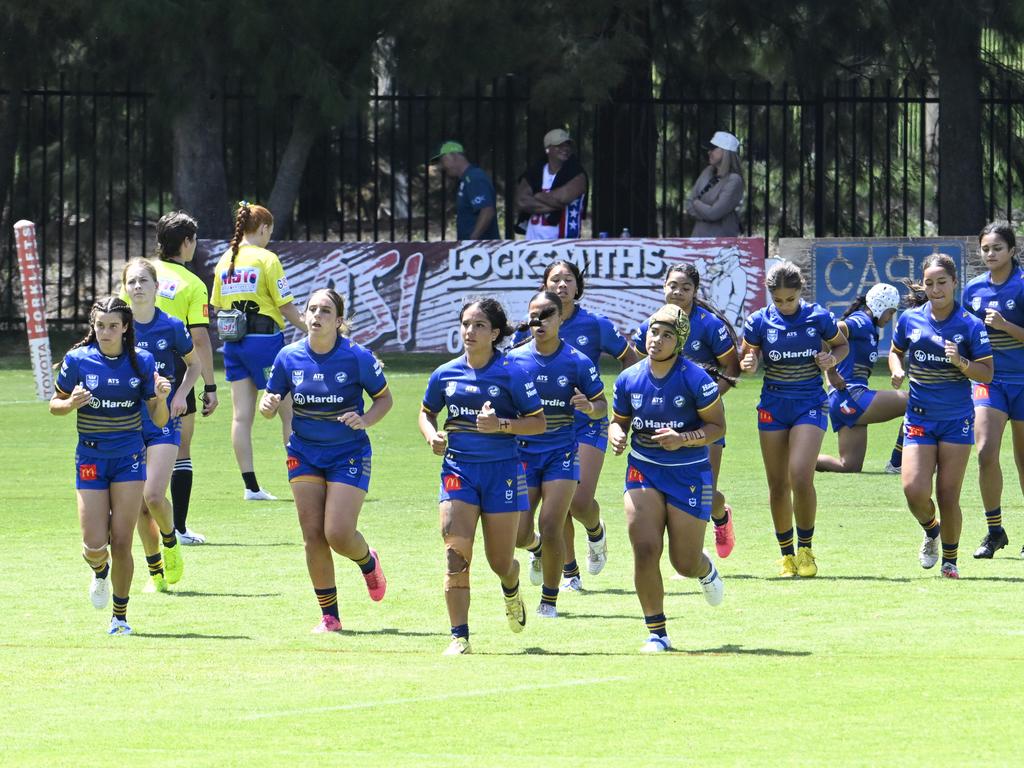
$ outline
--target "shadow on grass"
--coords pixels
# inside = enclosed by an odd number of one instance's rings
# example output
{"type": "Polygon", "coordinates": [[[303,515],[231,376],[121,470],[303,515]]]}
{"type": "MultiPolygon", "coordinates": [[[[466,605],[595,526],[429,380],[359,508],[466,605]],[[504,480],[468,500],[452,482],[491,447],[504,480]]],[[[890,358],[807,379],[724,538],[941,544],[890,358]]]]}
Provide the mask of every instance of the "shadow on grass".
{"type": "MultiPolygon", "coordinates": [[[[813,654],[809,651],[796,651],[768,648],[747,648],[737,645],[723,645],[715,648],[698,649],[673,648],[667,652],[690,656],[718,656],[741,655],[784,657],[805,657],[813,654]]],[[[637,652],[574,651],[550,650],[538,647],[529,647],[523,649],[519,654],[528,655],[576,656],[636,656],[637,652]]],[[[513,653],[508,655],[518,655],[513,653]]]]}
{"type": "Polygon", "coordinates": [[[448,632],[432,632],[408,631],[392,627],[373,630],[356,630],[344,629],[337,634],[341,637],[350,635],[387,636],[410,637],[425,637],[448,638],[451,636],[448,632]]]}
{"type": "Polygon", "coordinates": [[[616,588],[598,589],[594,589],[586,588],[579,593],[585,596],[589,594],[600,594],[632,596],[636,594],[634,590],[616,588]]]}
{"type": "Polygon", "coordinates": [[[244,542],[238,542],[208,543],[199,546],[204,549],[206,548],[227,547],[300,547],[303,545],[299,542],[274,542],[266,543],[244,542]]]}
{"type": "Polygon", "coordinates": [[[134,631],[132,634],[136,637],[171,639],[191,639],[214,640],[252,640],[252,637],[243,635],[215,635],[196,633],[165,633],[143,632],[134,631]]]}
{"type": "Polygon", "coordinates": [[[618,619],[634,621],[638,621],[642,620],[642,616],[634,615],[603,614],[579,613],[572,611],[559,611],[559,617],[564,617],[572,619],[618,619]]]}
{"type": "Polygon", "coordinates": [[[754,580],[772,582],[782,582],[833,581],[874,582],[899,583],[910,583],[917,580],[909,577],[893,577],[862,575],[836,576],[817,576],[808,578],[773,576],[764,576],[749,574],[728,574],[722,577],[726,583],[731,580],[754,580]]]}
{"type": "Polygon", "coordinates": [[[243,598],[265,598],[281,596],[281,593],[244,593],[222,592],[212,592],[188,590],[174,590],[166,593],[169,597],[220,597],[243,598]]]}

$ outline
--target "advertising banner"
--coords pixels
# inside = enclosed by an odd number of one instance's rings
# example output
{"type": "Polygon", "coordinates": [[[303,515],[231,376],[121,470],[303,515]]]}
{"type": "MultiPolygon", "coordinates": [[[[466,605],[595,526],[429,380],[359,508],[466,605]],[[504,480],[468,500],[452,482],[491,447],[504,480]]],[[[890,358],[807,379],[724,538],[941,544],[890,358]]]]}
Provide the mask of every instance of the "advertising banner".
{"type": "Polygon", "coordinates": [[[52,371],[52,356],[48,334],[44,292],[34,223],[22,219],[14,225],[20,277],[22,288],[25,318],[32,367],[38,400],[48,400],[54,395],[54,385],[52,371]]]}

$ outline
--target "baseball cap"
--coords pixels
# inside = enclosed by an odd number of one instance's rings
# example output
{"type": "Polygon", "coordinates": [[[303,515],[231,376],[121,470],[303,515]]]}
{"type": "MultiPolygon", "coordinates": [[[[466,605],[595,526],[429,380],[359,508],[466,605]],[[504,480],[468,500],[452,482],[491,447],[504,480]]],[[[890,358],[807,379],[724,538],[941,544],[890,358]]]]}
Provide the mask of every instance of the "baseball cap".
{"type": "Polygon", "coordinates": [[[739,141],[737,137],[729,132],[721,131],[716,131],[709,143],[712,146],[722,148],[723,150],[735,152],[739,149],[739,141]]]}
{"type": "Polygon", "coordinates": [[[570,135],[565,129],[557,128],[546,133],[543,140],[544,148],[546,149],[552,146],[556,146],[568,142],[572,142],[570,135]]]}
{"type": "Polygon", "coordinates": [[[463,145],[457,141],[451,140],[447,140],[439,145],[437,150],[430,160],[431,163],[438,161],[440,157],[446,154],[457,153],[465,153],[463,145]]]}

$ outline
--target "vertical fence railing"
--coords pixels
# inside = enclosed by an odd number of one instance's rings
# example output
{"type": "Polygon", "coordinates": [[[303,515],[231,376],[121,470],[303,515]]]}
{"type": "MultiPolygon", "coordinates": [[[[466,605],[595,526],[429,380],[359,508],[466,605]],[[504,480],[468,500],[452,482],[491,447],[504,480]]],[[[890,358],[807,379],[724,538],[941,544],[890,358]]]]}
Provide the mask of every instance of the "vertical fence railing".
{"type": "MultiPolygon", "coordinates": [[[[490,174],[497,188],[500,230],[506,237],[515,234],[515,186],[527,164],[543,158],[542,135],[553,126],[568,127],[584,168],[592,175],[590,212],[623,202],[640,212],[644,200],[602,198],[593,185],[595,163],[606,164],[624,175],[634,163],[653,161],[652,220],[660,236],[686,236],[693,224],[684,213],[687,196],[706,161],[706,142],[715,130],[730,130],[740,137],[745,192],[740,219],[748,234],[774,239],[783,236],[922,235],[934,232],[938,218],[937,96],[921,83],[892,80],[824,83],[818,91],[803,91],[787,83],[689,87],[623,103],[623,114],[643,110],[654,122],[646,137],[597,137],[603,121],[597,109],[577,102],[566,103],[557,114],[529,107],[529,83],[511,78],[476,84],[460,97],[398,89],[372,92],[350,115],[324,130],[311,152],[287,238],[363,241],[377,239],[433,240],[454,238],[454,183],[428,161],[442,139],[462,140],[470,158],[490,174]]],[[[114,289],[121,263],[151,250],[154,221],[173,205],[169,119],[152,96],[139,87],[104,88],[93,78],[63,77],[23,93],[18,146],[8,202],[0,221],[0,326],[18,325],[16,273],[11,226],[20,217],[36,221],[50,317],[58,324],[80,324],[93,297],[114,289]]],[[[230,192],[238,198],[266,201],[291,132],[290,111],[262,106],[252,95],[227,92],[221,115],[222,151],[230,192]]],[[[989,217],[1020,221],[1024,207],[1024,94],[1010,76],[985,81],[981,98],[984,201],[989,217]]]]}

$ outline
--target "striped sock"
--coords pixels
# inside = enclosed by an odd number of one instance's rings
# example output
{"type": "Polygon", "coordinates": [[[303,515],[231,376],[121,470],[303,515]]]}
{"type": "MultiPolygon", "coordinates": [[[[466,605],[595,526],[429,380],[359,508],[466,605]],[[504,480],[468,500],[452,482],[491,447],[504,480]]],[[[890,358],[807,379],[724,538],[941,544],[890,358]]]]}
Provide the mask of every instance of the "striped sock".
{"type": "Polygon", "coordinates": [[[781,552],[783,556],[795,554],[794,545],[794,531],[792,527],[786,531],[782,532],[776,532],[776,535],[781,552]]]}
{"type": "Polygon", "coordinates": [[[146,556],[146,560],[148,565],[149,574],[151,577],[158,575],[163,576],[164,572],[162,554],[159,552],[153,555],[146,556]]]}
{"type": "Polygon", "coordinates": [[[901,421],[896,442],[892,451],[890,459],[890,464],[894,467],[901,467],[904,442],[904,423],[901,421]]]}
{"type": "Polygon", "coordinates": [[[177,544],[177,539],[173,529],[169,532],[160,531],[160,532],[164,549],[169,549],[175,547],[177,544]]]}
{"type": "Polygon", "coordinates": [[[506,599],[510,599],[515,597],[519,591],[519,583],[518,581],[513,587],[509,588],[502,584],[502,590],[506,599]]]}
{"type": "Polygon", "coordinates": [[[332,588],[318,589],[314,588],[321,610],[323,615],[330,615],[340,620],[337,596],[337,587],[330,587],[332,588]]]}
{"type": "Polygon", "coordinates": [[[804,529],[797,527],[796,529],[798,540],[798,548],[811,548],[814,531],[814,526],[808,529],[804,529]]]}
{"type": "Polygon", "coordinates": [[[950,544],[943,542],[942,545],[942,564],[950,563],[956,565],[958,554],[958,542],[950,544]]]}
{"type": "Polygon", "coordinates": [[[929,538],[934,539],[940,535],[940,524],[934,516],[930,522],[921,524],[926,534],[929,538]]]}
{"type": "Polygon", "coordinates": [[[1003,532],[1001,512],[1001,507],[998,507],[993,510],[985,512],[986,521],[990,535],[997,535],[1003,532]]]}
{"type": "Polygon", "coordinates": [[[372,556],[368,548],[366,555],[364,557],[353,560],[359,567],[363,574],[367,574],[372,573],[376,566],[376,561],[372,556]]]}
{"type": "Polygon", "coordinates": [[[104,579],[108,577],[109,573],[109,556],[102,564],[98,565],[87,560],[86,562],[94,572],[97,578],[104,579]]]}
{"type": "Polygon", "coordinates": [[[121,597],[114,595],[113,598],[113,618],[118,619],[122,621],[126,621],[126,614],[129,597],[121,597]]]}
{"type": "Polygon", "coordinates": [[[549,605],[555,608],[559,590],[556,588],[551,589],[545,586],[542,586],[541,604],[549,605]]]}
{"type": "Polygon", "coordinates": [[[563,578],[568,579],[580,576],[580,571],[576,560],[574,558],[572,561],[568,562],[563,565],[563,578]]]}
{"type": "Polygon", "coordinates": [[[589,541],[596,542],[600,540],[604,535],[604,530],[603,525],[599,522],[593,529],[585,527],[589,541]]]}
{"type": "Polygon", "coordinates": [[[464,638],[468,640],[470,635],[468,624],[463,624],[451,627],[451,634],[453,638],[458,637],[464,638]]]}
{"type": "Polygon", "coordinates": [[[661,613],[644,617],[644,621],[649,632],[654,635],[661,637],[667,637],[666,621],[666,617],[664,613],[661,613]]]}

